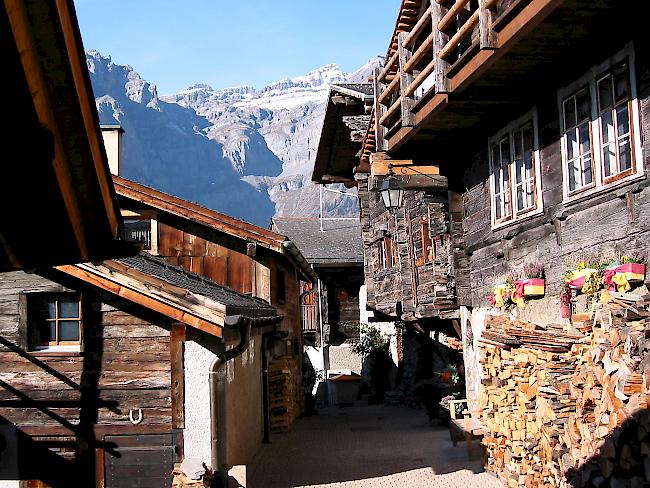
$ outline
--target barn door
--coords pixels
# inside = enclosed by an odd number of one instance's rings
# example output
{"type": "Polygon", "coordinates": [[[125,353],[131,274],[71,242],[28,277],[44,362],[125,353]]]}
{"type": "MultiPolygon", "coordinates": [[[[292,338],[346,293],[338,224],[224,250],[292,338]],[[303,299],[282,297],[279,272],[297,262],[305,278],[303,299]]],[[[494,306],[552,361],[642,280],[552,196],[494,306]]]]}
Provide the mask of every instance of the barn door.
{"type": "Polygon", "coordinates": [[[171,475],[176,457],[172,434],[154,434],[149,435],[130,435],[108,436],[104,437],[105,455],[105,488],[157,488],[171,486],[173,476],[171,475]]]}

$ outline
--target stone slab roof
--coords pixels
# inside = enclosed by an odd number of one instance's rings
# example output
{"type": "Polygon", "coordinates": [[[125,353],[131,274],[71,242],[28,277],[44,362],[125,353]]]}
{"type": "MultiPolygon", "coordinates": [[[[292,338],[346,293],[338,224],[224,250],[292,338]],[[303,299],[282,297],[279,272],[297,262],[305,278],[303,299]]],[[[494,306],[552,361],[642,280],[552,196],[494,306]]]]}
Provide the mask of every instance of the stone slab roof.
{"type": "Polygon", "coordinates": [[[363,250],[360,221],[352,220],[327,220],[323,222],[324,231],[320,231],[320,222],[319,218],[297,217],[277,217],[272,220],[277,231],[292,240],[310,264],[363,264],[363,250]]]}

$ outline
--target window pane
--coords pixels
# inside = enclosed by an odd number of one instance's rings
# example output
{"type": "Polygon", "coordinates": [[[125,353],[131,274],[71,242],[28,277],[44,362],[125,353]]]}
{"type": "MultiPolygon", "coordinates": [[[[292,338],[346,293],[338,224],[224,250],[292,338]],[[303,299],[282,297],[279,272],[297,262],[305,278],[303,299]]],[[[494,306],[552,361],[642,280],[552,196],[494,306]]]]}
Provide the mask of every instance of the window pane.
{"type": "Polygon", "coordinates": [[[577,93],[576,97],[577,111],[577,122],[579,123],[590,119],[590,99],[589,92],[586,88],[577,93]]]}
{"type": "Polygon", "coordinates": [[[614,78],[616,99],[617,102],[625,101],[629,99],[629,93],[628,72],[627,65],[623,65],[616,70],[614,74],[614,78]]]}
{"type": "Polygon", "coordinates": [[[613,106],[613,93],[612,80],[609,76],[599,81],[598,85],[599,99],[598,97],[599,105],[599,113],[610,108],[613,106]]]}
{"type": "Polygon", "coordinates": [[[56,326],[54,321],[50,322],[44,322],[39,325],[36,329],[36,337],[34,338],[36,345],[46,345],[50,343],[56,341],[56,326]]]}
{"type": "Polygon", "coordinates": [[[582,124],[579,129],[580,133],[579,138],[580,136],[580,155],[585,155],[590,152],[591,148],[590,139],[589,122],[582,124]]]}
{"type": "Polygon", "coordinates": [[[577,165],[577,161],[573,161],[568,164],[568,169],[567,174],[568,172],[569,186],[569,190],[572,191],[576,189],[576,185],[577,165]]]}
{"type": "Polygon", "coordinates": [[[59,318],[75,318],[79,317],[79,301],[73,301],[67,300],[65,301],[61,300],[59,303],[59,318]]]}
{"type": "Polygon", "coordinates": [[[523,135],[523,131],[515,131],[513,135],[514,145],[514,155],[516,159],[522,158],[523,154],[523,140],[522,142],[523,135]]]}
{"type": "Polygon", "coordinates": [[[521,185],[517,187],[516,192],[516,198],[517,210],[521,210],[527,208],[527,204],[525,192],[525,185],[521,185]]]}
{"type": "Polygon", "coordinates": [[[79,321],[70,321],[67,320],[59,322],[59,342],[66,341],[79,341],[80,338],[79,333],[79,321]]]}
{"type": "Polygon", "coordinates": [[[619,148],[620,166],[620,171],[626,171],[632,167],[631,153],[630,140],[629,136],[619,140],[618,144],[619,148]]]}
{"type": "Polygon", "coordinates": [[[629,132],[630,128],[629,119],[628,106],[629,105],[625,104],[616,108],[616,113],[617,129],[617,133],[618,137],[624,136],[629,132]]]}
{"type": "Polygon", "coordinates": [[[564,101],[564,126],[565,130],[573,127],[576,125],[575,110],[575,99],[576,98],[572,97],[564,101]]]}
{"type": "Polygon", "coordinates": [[[613,141],[615,139],[613,119],[613,115],[611,111],[607,111],[601,115],[602,139],[603,145],[613,141]]]}
{"type": "Polygon", "coordinates": [[[56,317],[56,303],[54,300],[42,303],[43,308],[47,307],[46,317],[49,319],[55,319],[56,317]]]}
{"type": "Polygon", "coordinates": [[[578,154],[578,146],[577,133],[578,129],[571,129],[567,134],[567,155],[569,160],[574,159],[578,154]]]}
{"type": "Polygon", "coordinates": [[[495,213],[495,217],[497,220],[502,218],[503,217],[502,210],[502,198],[501,194],[497,194],[494,199],[495,213]]]}
{"type": "Polygon", "coordinates": [[[593,180],[592,171],[592,161],[590,156],[585,156],[587,157],[582,158],[582,165],[583,169],[582,173],[583,179],[583,185],[587,185],[591,184],[593,180]]]}
{"type": "Polygon", "coordinates": [[[603,147],[603,164],[604,176],[607,177],[612,176],[616,171],[616,159],[615,148],[614,144],[609,144],[603,147]]]}

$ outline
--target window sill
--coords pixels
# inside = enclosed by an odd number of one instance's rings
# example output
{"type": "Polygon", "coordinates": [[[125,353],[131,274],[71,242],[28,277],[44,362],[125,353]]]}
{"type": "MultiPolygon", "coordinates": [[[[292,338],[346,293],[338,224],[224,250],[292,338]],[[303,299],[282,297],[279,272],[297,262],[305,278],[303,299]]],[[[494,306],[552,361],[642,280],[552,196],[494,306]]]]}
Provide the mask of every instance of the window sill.
{"type": "Polygon", "coordinates": [[[528,211],[521,215],[513,219],[498,223],[491,226],[491,230],[494,231],[500,230],[507,227],[521,223],[534,218],[538,216],[543,215],[543,208],[528,211]]]}
{"type": "Polygon", "coordinates": [[[633,175],[628,176],[619,180],[586,190],[564,198],[562,202],[563,206],[568,206],[582,202],[594,196],[596,196],[638,181],[644,180],[646,177],[645,173],[641,172],[633,175]]]}
{"type": "Polygon", "coordinates": [[[83,355],[83,352],[79,350],[75,351],[67,351],[45,350],[38,350],[36,351],[29,351],[29,354],[34,357],[79,357],[83,355]]]}

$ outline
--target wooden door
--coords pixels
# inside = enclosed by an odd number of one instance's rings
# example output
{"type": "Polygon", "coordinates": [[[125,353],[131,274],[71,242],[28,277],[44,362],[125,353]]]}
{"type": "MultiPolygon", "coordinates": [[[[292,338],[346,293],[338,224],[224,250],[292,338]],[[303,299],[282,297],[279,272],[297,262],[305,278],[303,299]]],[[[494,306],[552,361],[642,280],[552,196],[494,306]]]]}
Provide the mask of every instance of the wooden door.
{"type": "Polygon", "coordinates": [[[157,488],[170,486],[173,480],[172,471],[176,457],[172,434],[164,434],[106,436],[104,440],[105,444],[105,488],[157,488]]]}

